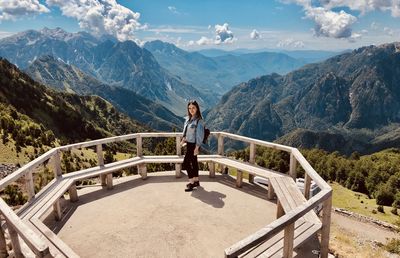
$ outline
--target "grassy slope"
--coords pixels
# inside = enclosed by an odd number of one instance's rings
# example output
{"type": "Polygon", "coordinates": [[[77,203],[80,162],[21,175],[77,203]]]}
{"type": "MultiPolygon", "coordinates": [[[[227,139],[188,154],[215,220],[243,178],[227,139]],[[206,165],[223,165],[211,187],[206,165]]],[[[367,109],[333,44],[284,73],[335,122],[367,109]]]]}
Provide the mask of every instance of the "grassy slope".
{"type": "Polygon", "coordinates": [[[29,160],[28,154],[29,155],[33,155],[34,153],[34,148],[31,146],[29,146],[21,148],[23,150],[18,154],[17,154],[14,141],[13,140],[9,140],[9,141],[6,145],[2,143],[1,139],[0,142],[0,163],[11,164],[18,164],[22,165],[28,162],[29,160]],[[24,154],[27,153],[28,155],[24,154]]]}
{"type": "Polygon", "coordinates": [[[384,206],[385,213],[381,213],[373,214],[372,211],[373,209],[377,210],[376,199],[370,199],[364,194],[355,192],[348,189],[336,183],[331,184],[333,191],[333,206],[340,208],[343,208],[350,211],[370,217],[391,223],[393,224],[395,221],[400,219],[400,216],[393,215],[390,211],[392,208],[389,206],[384,206]]]}

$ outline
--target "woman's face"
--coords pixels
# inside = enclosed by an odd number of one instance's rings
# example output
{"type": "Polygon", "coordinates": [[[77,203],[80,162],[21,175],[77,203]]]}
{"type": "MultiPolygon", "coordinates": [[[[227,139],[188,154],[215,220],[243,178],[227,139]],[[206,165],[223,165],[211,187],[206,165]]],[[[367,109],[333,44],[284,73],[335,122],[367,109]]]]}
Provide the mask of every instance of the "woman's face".
{"type": "Polygon", "coordinates": [[[197,111],[197,107],[195,105],[191,104],[188,106],[189,114],[190,112],[191,116],[194,116],[195,115],[197,111]]]}

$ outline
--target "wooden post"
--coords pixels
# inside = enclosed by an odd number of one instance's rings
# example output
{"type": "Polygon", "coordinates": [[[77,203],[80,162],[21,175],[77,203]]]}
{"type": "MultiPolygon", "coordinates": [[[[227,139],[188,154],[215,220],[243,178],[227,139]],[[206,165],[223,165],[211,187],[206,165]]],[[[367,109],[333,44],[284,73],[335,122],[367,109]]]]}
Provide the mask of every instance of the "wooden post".
{"type": "Polygon", "coordinates": [[[180,178],[181,176],[182,164],[178,163],[176,163],[175,166],[175,174],[176,178],[180,178]]]}
{"type": "Polygon", "coordinates": [[[292,258],[293,256],[293,248],[294,236],[294,232],[295,224],[293,223],[289,225],[284,229],[284,241],[283,254],[283,258],[292,258]]]}
{"type": "Polygon", "coordinates": [[[53,157],[54,159],[54,170],[55,176],[56,178],[62,176],[61,163],[60,156],[60,152],[61,151],[57,150],[54,155],[53,157]]]}
{"type": "Polygon", "coordinates": [[[62,217],[61,206],[60,204],[60,200],[59,199],[53,204],[53,208],[55,219],[58,221],[60,221],[62,217]]]}
{"type": "Polygon", "coordinates": [[[239,170],[237,170],[236,181],[236,186],[240,188],[242,187],[243,179],[243,172],[239,170]]]}
{"type": "Polygon", "coordinates": [[[2,227],[0,225],[0,257],[3,258],[8,257],[7,247],[6,242],[4,231],[2,227]]]}
{"type": "Polygon", "coordinates": [[[139,174],[140,174],[142,179],[145,180],[147,177],[147,168],[146,164],[140,164],[139,166],[138,164],[139,170],[139,174]]]}
{"type": "Polygon", "coordinates": [[[332,198],[332,192],[330,196],[327,200],[324,201],[323,206],[322,224],[321,235],[321,250],[320,257],[322,258],[326,258],[328,257],[329,249],[330,227],[331,221],[332,198]]]}
{"type": "Polygon", "coordinates": [[[76,186],[75,181],[69,189],[69,194],[71,203],[72,202],[77,202],[79,199],[76,186]]]}
{"type": "Polygon", "coordinates": [[[109,190],[113,189],[113,177],[112,173],[110,173],[106,175],[106,179],[107,189],[109,190]]]}
{"type": "Polygon", "coordinates": [[[7,222],[7,226],[9,233],[15,257],[18,258],[23,258],[24,256],[21,251],[21,248],[17,231],[13,228],[12,224],[8,221],[7,222]]]}
{"type": "Polygon", "coordinates": [[[311,182],[311,178],[307,173],[306,171],[305,173],[304,190],[304,195],[307,200],[310,198],[310,192],[311,182]]]}
{"type": "MultiPolygon", "coordinates": [[[[181,136],[177,136],[176,139],[176,145],[177,155],[180,156],[181,156],[181,146],[180,142],[181,140],[181,136]]],[[[176,178],[180,178],[181,177],[181,173],[182,167],[181,163],[176,163],[175,166],[176,178]]]]}
{"type": "Polygon", "coordinates": [[[143,155],[142,144],[142,137],[140,135],[136,138],[137,152],[137,157],[141,157],[143,155]]]}
{"type": "Polygon", "coordinates": [[[290,168],[289,173],[292,178],[296,181],[296,167],[297,161],[295,157],[291,152],[290,155],[290,168]]]}
{"type": "MultiPolygon", "coordinates": [[[[254,166],[255,162],[256,146],[254,143],[250,143],[250,155],[249,160],[250,164],[253,164],[254,166]]],[[[250,174],[249,175],[249,183],[254,183],[254,175],[250,174]]]]}
{"type": "Polygon", "coordinates": [[[33,173],[30,169],[25,176],[25,185],[28,195],[28,201],[35,197],[35,191],[33,177],[33,173]]]}
{"type": "Polygon", "coordinates": [[[220,155],[224,155],[224,139],[223,135],[219,134],[218,137],[218,147],[217,154],[220,155]]]}
{"type": "MultiPolygon", "coordinates": [[[[218,145],[217,154],[220,155],[224,155],[224,139],[223,135],[219,134],[218,135],[218,145]]],[[[224,166],[220,164],[218,165],[220,173],[224,173],[225,171],[225,166],[224,166]]]]}
{"type": "Polygon", "coordinates": [[[210,162],[208,163],[209,167],[209,177],[211,178],[215,178],[215,164],[214,162],[210,162]]]}
{"type": "MultiPolygon", "coordinates": [[[[102,144],[98,144],[97,146],[96,144],[96,151],[98,159],[98,164],[100,167],[104,167],[104,158],[102,148],[102,144]]],[[[100,176],[101,184],[102,186],[106,186],[106,176],[105,174],[101,174],[100,176]]]]}
{"type": "Polygon", "coordinates": [[[277,219],[284,215],[285,213],[282,206],[280,201],[278,199],[277,202],[277,219]]]}
{"type": "Polygon", "coordinates": [[[271,182],[268,180],[269,181],[268,184],[268,200],[273,200],[274,198],[274,190],[271,182]]]}
{"type": "MultiPolygon", "coordinates": [[[[137,157],[142,157],[143,155],[142,142],[142,138],[139,134],[139,137],[138,135],[136,139],[137,151],[137,157]]],[[[137,165],[137,170],[140,175],[141,175],[141,165],[139,165],[141,164],[137,165]]]]}

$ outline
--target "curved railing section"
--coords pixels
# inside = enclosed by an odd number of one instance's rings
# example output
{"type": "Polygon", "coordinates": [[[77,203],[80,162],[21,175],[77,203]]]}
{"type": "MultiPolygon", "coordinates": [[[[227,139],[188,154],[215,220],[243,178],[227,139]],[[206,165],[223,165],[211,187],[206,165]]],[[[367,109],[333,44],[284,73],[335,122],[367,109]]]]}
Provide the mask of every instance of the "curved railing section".
{"type": "MultiPolygon", "coordinates": [[[[11,240],[13,251],[17,257],[22,257],[23,250],[20,239],[24,240],[22,244],[38,257],[52,257],[49,251],[54,250],[53,244],[65,257],[78,256],[71,250],[65,250],[69,248],[51,232],[51,237],[41,233],[51,231],[46,229],[39,219],[48,207],[53,207],[56,215],[61,216],[58,199],[65,191],[69,189],[71,200],[77,200],[75,181],[94,176],[100,176],[102,184],[112,188],[112,172],[126,167],[137,166],[139,174],[145,179],[147,175],[146,168],[146,163],[175,163],[177,178],[181,173],[182,154],[180,144],[182,133],[137,133],[72,144],[54,148],[32,161],[23,166],[13,173],[0,180],[0,190],[24,177],[29,201],[16,212],[15,212],[0,198],[0,211],[5,220],[0,235],[0,254],[7,253],[6,243],[4,234],[7,230],[11,240]],[[97,166],[91,168],[64,174],[62,170],[60,156],[62,152],[91,147],[95,147],[98,161],[97,166]],[[104,165],[103,145],[128,140],[136,140],[136,157],[104,165]],[[172,137],[176,139],[176,155],[162,156],[143,156],[143,138],[158,138],[160,137],[172,137]],[[51,160],[55,178],[36,194],[35,192],[33,173],[34,169],[51,160]],[[45,202],[38,200],[45,197],[50,206],[43,207],[45,202]],[[21,218],[31,212],[31,217],[23,219],[21,218]],[[36,204],[34,211],[29,210],[36,204]],[[33,223],[33,230],[28,224],[33,223]]],[[[224,154],[224,140],[229,139],[238,141],[249,145],[250,149],[250,155],[249,162],[238,161],[234,160],[226,166],[232,166],[238,168],[237,179],[237,185],[241,186],[242,172],[249,174],[249,181],[252,182],[254,175],[252,168],[257,169],[264,169],[256,165],[256,145],[286,152],[290,154],[290,168],[287,174],[296,180],[296,167],[301,166],[305,172],[305,202],[286,213],[265,227],[235,244],[225,250],[225,257],[236,257],[247,252],[261,243],[266,241],[281,232],[285,232],[284,247],[286,251],[284,256],[291,257],[293,244],[293,235],[287,234],[297,221],[319,205],[323,204],[321,236],[321,257],[328,257],[328,252],[330,225],[330,218],[332,202],[332,189],[317,173],[297,149],[282,145],[224,132],[212,132],[211,136],[217,139],[217,150],[215,155],[199,155],[199,161],[209,162],[210,175],[214,175],[217,163],[219,169],[223,170],[224,164],[221,160],[227,158],[224,154]],[[321,190],[318,194],[309,199],[311,181],[315,182],[321,190]],[[248,164],[245,169],[240,164],[248,164]]]]}

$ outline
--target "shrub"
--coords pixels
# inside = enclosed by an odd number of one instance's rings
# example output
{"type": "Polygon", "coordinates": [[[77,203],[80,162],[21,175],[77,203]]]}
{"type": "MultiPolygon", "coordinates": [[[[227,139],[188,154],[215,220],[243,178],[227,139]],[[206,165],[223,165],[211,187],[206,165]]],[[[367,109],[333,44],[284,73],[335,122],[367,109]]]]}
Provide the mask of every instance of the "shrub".
{"type": "Polygon", "coordinates": [[[399,208],[400,210],[400,191],[398,192],[397,193],[394,198],[395,198],[394,202],[393,203],[393,207],[399,208]]]}
{"type": "Polygon", "coordinates": [[[13,206],[20,205],[24,204],[27,200],[27,197],[23,195],[23,194],[19,189],[17,185],[9,185],[5,188],[4,193],[8,195],[8,197],[5,197],[5,200],[8,205],[13,206]]]}
{"type": "Polygon", "coordinates": [[[398,215],[398,212],[396,207],[394,207],[391,209],[391,213],[395,215],[398,215]]]}
{"type": "Polygon", "coordinates": [[[384,185],[382,183],[378,189],[375,194],[376,199],[376,203],[379,205],[392,205],[392,204],[394,201],[394,196],[393,192],[384,185]]]}
{"type": "Polygon", "coordinates": [[[384,207],[381,205],[380,204],[377,208],[377,211],[382,213],[386,213],[384,211],[384,207]]]}
{"type": "Polygon", "coordinates": [[[373,214],[377,214],[377,212],[374,208],[372,211],[373,214]]]}
{"type": "Polygon", "coordinates": [[[389,242],[385,245],[384,249],[389,252],[392,253],[399,254],[400,256],[400,239],[393,238],[388,241],[389,242]]]}

